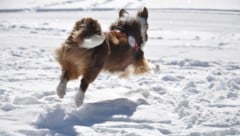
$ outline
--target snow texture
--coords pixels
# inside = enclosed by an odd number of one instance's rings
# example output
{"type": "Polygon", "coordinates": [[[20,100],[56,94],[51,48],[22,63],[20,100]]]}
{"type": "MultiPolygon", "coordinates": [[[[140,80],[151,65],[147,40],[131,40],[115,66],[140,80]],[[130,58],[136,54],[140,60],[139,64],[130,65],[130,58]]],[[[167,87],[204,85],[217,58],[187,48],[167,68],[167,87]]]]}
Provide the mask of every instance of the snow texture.
{"type": "Polygon", "coordinates": [[[0,112],[0,136],[23,136],[27,135],[36,136],[103,136],[157,136],[166,135],[213,136],[240,135],[240,23],[239,0],[211,0],[211,2],[204,0],[186,0],[180,3],[176,0],[149,1],[141,0],[137,1],[125,0],[118,1],[114,0],[58,0],[44,1],[24,0],[20,1],[12,0],[0,0],[0,7],[0,112]],[[104,31],[107,31],[111,23],[115,21],[118,16],[118,10],[112,9],[130,8],[130,14],[136,14],[136,8],[147,6],[149,10],[149,38],[144,48],[146,57],[153,69],[150,73],[137,76],[131,76],[126,79],[119,79],[117,74],[101,73],[89,87],[85,95],[84,103],[79,107],[75,106],[74,99],[79,87],[80,80],[73,81],[68,83],[66,94],[63,99],[59,99],[56,90],[61,72],[60,67],[54,58],[54,49],[59,46],[68,36],[75,22],[84,17],[93,17],[99,21],[104,31]],[[170,9],[172,8],[183,8],[185,9],[170,9]],[[195,10],[185,8],[202,9],[195,10]],[[160,8],[169,8],[168,10],[160,8]]]}

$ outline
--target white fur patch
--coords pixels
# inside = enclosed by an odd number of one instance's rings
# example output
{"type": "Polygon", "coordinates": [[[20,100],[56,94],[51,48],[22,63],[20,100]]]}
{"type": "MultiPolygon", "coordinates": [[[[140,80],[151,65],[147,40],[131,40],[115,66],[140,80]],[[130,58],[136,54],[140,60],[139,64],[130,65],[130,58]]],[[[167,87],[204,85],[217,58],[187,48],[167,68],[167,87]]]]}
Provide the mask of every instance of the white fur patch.
{"type": "Polygon", "coordinates": [[[135,17],[131,15],[125,15],[127,16],[123,16],[119,18],[121,21],[125,21],[130,22],[134,21],[135,17]]]}
{"type": "Polygon", "coordinates": [[[130,65],[121,73],[119,77],[121,78],[125,78],[134,73],[134,65],[130,64],[132,65],[130,65]]]}
{"type": "Polygon", "coordinates": [[[80,48],[84,48],[89,49],[96,47],[103,43],[105,39],[105,37],[102,33],[102,35],[95,35],[97,34],[94,35],[89,38],[84,39],[83,43],[79,45],[80,48]]]}
{"type": "Polygon", "coordinates": [[[145,34],[147,30],[146,25],[146,20],[140,17],[137,18],[141,25],[141,35],[143,39],[142,38],[143,42],[143,45],[141,46],[142,48],[145,44],[147,39],[146,38],[145,34]]]}
{"type": "Polygon", "coordinates": [[[129,16],[128,12],[124,12],[123,15],[123,17],[129,16]]]}
{"type": "Polygon", "coordinates": [[[83,103],[85,97],[85,93],[81,90],[79,90],[76,95],[75,98],[75,103],[77,107],[81,106],[83,103]]]}

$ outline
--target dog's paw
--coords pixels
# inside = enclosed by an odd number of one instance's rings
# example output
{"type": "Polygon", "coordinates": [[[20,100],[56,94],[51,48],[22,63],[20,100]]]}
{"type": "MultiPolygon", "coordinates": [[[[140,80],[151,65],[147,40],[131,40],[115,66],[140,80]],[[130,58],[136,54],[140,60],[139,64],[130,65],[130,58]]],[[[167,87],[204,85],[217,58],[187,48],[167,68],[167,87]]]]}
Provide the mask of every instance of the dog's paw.
{"type": "Polygon", "coordinates": [[[66,82],[65,81],[61,81],[57,87],[57,96],[58,94],[59,98],[63,98],[65,96],[66,92],[66,82]]]}
{"type": "Polygon", "coordinates": [[[83,103],[85,95],[84,92],[83,92],[80,90],[79,90],[76,95],[75,98],[75,103],[77,107],[81,106],[83,103]]]}

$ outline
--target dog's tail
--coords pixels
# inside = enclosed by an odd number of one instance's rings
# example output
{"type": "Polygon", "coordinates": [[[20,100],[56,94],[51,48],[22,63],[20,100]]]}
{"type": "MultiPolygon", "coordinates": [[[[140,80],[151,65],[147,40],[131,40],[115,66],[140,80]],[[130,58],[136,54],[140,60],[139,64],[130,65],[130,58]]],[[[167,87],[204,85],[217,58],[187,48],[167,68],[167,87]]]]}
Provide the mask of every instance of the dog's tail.
{"type": "Polygon", "coordinates": [[[61,47],[55,49],[55,58],[62,67],[64,64],[65,59],[63,59],[67,56],[65,56],[66,46],[62,45],[61,47]]]}
{"type": "Polygon", "coordinates": [[[75,65],[73,61],[69,60],[69,57],[67,52],[70,50],[70,47],[63,44],[61,47],[56,49],[55,52],[55,59],[57,60],[61,67],[62,71],[67,71],[69,79],[68,77],[68,80],[77,79],[79,75],[79,73],[78,69],[75,65]]]}

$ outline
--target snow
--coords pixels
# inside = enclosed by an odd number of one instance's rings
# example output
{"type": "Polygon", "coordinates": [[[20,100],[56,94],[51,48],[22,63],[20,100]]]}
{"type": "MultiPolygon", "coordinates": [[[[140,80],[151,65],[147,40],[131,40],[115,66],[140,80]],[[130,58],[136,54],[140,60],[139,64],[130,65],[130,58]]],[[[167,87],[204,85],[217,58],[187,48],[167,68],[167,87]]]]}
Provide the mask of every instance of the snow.
{"type": "Polygon", "coordinates": [[[144,6],[145,6],[156,9],[160,8],[167,9],[171,8],[176,9],[176,8],[191,9],[218,9],[223,10],[221,9],[228,10],[240,10],[240,4],[239,0],[181,0],[181,2],[178,1],[180,0],[163,0],[159,1],[153,0],[123,0],[119,1],[115,0],[93,0],[89,1],[85,0],[51,0],[47,1],[29,0],[21,0],[21,3],[17,2],[15,1],[17,0],[1,0],[0,5],[0,9],[9,10],[17,9],[28,10],[55,9],[109,9],[113,9],[126,8],[133,9],[140,8],[144,6]]]}
{"type": "Polygon", "coordinates": [[[54,136],[84,135],[125,136],[135,136],[184,135],[197,136],[201,135],[212,136],[240,135],[240,30],[240,19],[239,6],[239,0],[185,0],[180,3],[176,0],[148,1],[120,1],[108,1],[95,0],[91,1],[63,0],[40,1],[26,0],[19,2],[15,0],[1,0],[0,5],[0,102],[0,136],[26,135],[43,136],[47,135],[54,136]],[[135,9],[145,5],[153,9],[149,9],[149,39],[144,48],[146,57],[153,68],[152,72],[137,76],[131,76],[125,79],[121,79],[116,74],[101,73],[87,91],[83,105],[76,109],[74,98],[79,86],[79,79],[68,83],[65,99],[59,99],[56,92],[56,88],[59,81],[60,67],[54,58],[54,49],[59,46],[67,37],[75,22],[83,17],[91,17],[98,19],[105,32],[109,26],[117,18],[118,10],[100,10],[111,8],[134,8],[128,11],[132,14],[137,13],[135,9]],[[43,12],[37,12],[37,9],[62,9],[61,11],[43,12]],[[24,9],[25,12],[7,12],[13,9],[24,9]],[[83,10],[66,11],[75,8],[82,8],[83,10]],[[201,9],[202,10],[190,10],[185,8],[201,9]],[[204,10],[202,9],[218,9],[220,10],[204,10]],[[172,8],[183,8],[185,9],[170,9],[172,8]]]}

